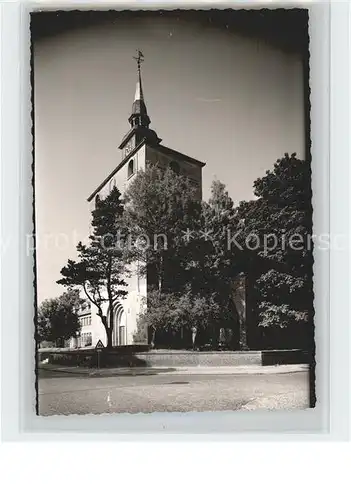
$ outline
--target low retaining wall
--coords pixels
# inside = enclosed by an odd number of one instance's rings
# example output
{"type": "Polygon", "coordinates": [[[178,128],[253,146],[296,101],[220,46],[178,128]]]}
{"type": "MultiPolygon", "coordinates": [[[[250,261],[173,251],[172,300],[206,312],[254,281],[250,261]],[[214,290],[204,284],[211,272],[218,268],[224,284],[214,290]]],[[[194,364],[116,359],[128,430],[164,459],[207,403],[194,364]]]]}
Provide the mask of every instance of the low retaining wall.
{"type": "Polygon", "coordinates": [[[258,351],[241,351],[203,352],[175,351],[160,352],[155,351],[143,354],[138,354],[138,358],[142,359],[146,364],[146,366],[167,366],[171,367],[176,366],[233,366],[256,365],[261,365],[261,353],[258,351]]]}
{"type": "MultiPolygon", "coordinates": [[[[94,364],[97,357],[97,351],[93,348],[82,348],[78,349],[64,347],[66,348],[39,348],[37,354],[39,363],[46,360],[53,363],[69,365],[70,366],[76,366],[94,364]]],[[[132,358],[139,355],[139,353],[146,352],[150,349],[148,345],[131,345],[129,346],[122,346],[115,348],[111,351],[102,350],[100,355],[101,359],[109,356],[122,358],[132,358]]]]}
{"type": "MultiPolygon", "coordinates": [[[[300,364],[309,363],[309,359],[306,353],[297,350],[291,351],[286,350],[282,351],[220,351],[202,352],[167,350],[156,350],[148,352],[132,352],[130,349],[126,350],[117,349],[110,351],[103,350],[100,354],[100,367],[156,367],[165,366],[169,367],[206,366],[239,366],[256,365],[254,366],[285,364],[300,364]]],[[[96,367],[98,362],[97,352],[91,349],[87,350],[78,350],[57,349],[53,350],[41,350],[37,353],[39,362],[46,360],[51,364],[56,364],[70,366],[81,366],[96,367]]]]}
{"type": "Polygon", "coordinates": [[[298,350],[268,350],[266,351],[262,351],[262,366],[273,365],[278,365],[285,364],[283,365],[292,364],[310,364],[312,361],[310,354],[306,351],[298,350]]]}

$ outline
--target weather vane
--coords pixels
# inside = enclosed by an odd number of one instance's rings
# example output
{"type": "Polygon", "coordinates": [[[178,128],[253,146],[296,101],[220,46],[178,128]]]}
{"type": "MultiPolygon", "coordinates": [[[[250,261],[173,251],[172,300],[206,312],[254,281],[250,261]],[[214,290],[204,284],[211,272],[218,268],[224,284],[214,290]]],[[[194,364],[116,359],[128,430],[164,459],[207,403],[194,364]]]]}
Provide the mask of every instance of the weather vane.
{"type": "Polygon", "coordinates": [[[137,62],[138,70],[140,73],[141,65],[141,64],[144,60],[144,56],[142,52],[138,49],[137,50],[137,57],[133,56],[133,57],[137,62]]]}

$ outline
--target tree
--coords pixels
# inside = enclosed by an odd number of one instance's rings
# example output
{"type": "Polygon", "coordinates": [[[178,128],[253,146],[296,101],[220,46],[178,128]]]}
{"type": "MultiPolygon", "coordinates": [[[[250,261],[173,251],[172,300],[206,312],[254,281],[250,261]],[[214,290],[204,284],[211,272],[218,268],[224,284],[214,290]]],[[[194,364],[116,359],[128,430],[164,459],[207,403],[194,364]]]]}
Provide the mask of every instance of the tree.
{"type": "Polygon", "coordinates": [[[75,291],[65,293],[59,297],[45,300],[41,303],[38,309],[38,314],[36,336],[37,342],[47,341],[59,343],[61,346],[65,339],[66,340],[74,336],[80,332],[80,325],[77,313],[77,308],[79,305],[79,299],[75,291]]]}
{"type": "MultiPolygon", "coordinates": [[[[297,158],[296,154],[286,155],[275,163],[273,171],[267,171],[265,176],[256,180],[254,184],[254,193],[258,199],[240,203],[238,213],[243,223],[240,241],[247,250],[247,269],[253,278],[255,284],[259,314],[259,325],[266,331],[275,333],[284,331],[293,333],[302,332],[307,342],[311,340],[313,331],[312,248],[312,236],[311,171],[308,163],[297,158]]],[[[282,339],[279,335],[276,344],[282,345],[282,339]]],[[[287,339],[293,344],[295,339],[287,339]]]]}
{"type": "Polygon", "coordinates": [[[146,325],[153,331],[153,338],[156,338],[158,344],[175,345],[190,345],[190,337],[188,337],[192,327],[194,327],[201,333],[211,326],[219,317],[221,312],[218,303],[213,294],[209,293],[207,296],[199,295],[194,295],[189,287],[181,292],[166,291],[160,294],[158,289],[148,290],[147,305],[139,317],[139,327],[142,328],[146,325]]]}
{"type": "Polygon", "coordinates": [[[92,213],[92,225],[93,229],[89,245],[84,245],[80,242],[77,246],[78,261],[69,260],[66,266],[61,269],[62,278],[56,282],[70,288],[83,290],[86,296],[97,308],[97,313],[100,318],[105,330],[107,339],[107,347],[112,347],[112,334],[114,330],[114,305],[117,300],[127,295],[125,288],[127,284],[123,278],[126,273],[125,249],[123,216],[124,208],[120,193],[115,186],[108,196],[104,200],[97,199],[95,209],[92,213]],[[108,313],[106,314],[106,304],[108,313]]]}
{"type": "Polygon", "coordinates": [[[126,212],[130,227],[134,230],[134,239],[144,237],[149,245],[134,256],[144,263],[140,270],[148,276],[148,288],[147,311],[143,315],[145,322],[147,317],[152,334],[151,342],[166,336],[173,342],[173,334],[196,325],[202,332],[202,342],[214,342],[213,332],[221,327],[237,329],[238,317],[232,296],[232,281],[240,269],[238,254],[237,250],[227,247],[227,231],[237,224],[236,210],[224,184],[216,180],[212,186],[212,195],[208,203],[201,203],[195,189],[186,177],[178,175],[171,170],[149,165],[145,171],[139,172],[126,194],[127,205],[126,212]],[[196,311],[201,311],[202,316],[196,315],[196,311]]]}
{"type": "Polygon", "coordinates": [[[60,299],[62,303],[72,307],[74,312],[78,312],[83,304],[84,304],[84,300],[80,297],[79,291],[77,289],[73,290],[70,290],[64,293],[60,296],[60,299]]]}
{"type": "MultiPolygon", "coordinates": [[[[189,264],[190,247],[194,244],[189,238],[187,242],[187,234],[193,231],[199,222],[201,207],[201,203],[196,189],[187,177],[177,174],[170,168],[165,168],[158,165],[148,164],[144,170],[138,172],[125,195],[126,206],[125,215],[126,224],[131,238],[134,244],[130,247],[129,259],[138,261],[140,274],[146,276],[148,281],[148,308],[152,308],[153,295],[152,290],[157,289],[159,303],[168,300],[169,295],[161,295],[178,292],[183,289],[187,281],[187,271],[189,264]]],[[[151,344],[155,341],[155,328],[151,328],[152,333],[151,344]]]]}
{"type": "Polygon", "coordinates": [[[145,170],[139,172],[125,194],[126,206],[126,221],[136,243],[133,249],[135,258],[145,265],[140,266],[140,272],[144,274],[151,271],[153,284],[161,291],[168,289],[170,277],[173,290],[175,286],[175,281],[182,280],[180,274],[184,269],[182,258],[186,241],[187,231],[192,231],[200,216],[201,203],[197,195],[197,191],[188,178],[177,174],[170,168],[166,168],[148,163],[145,170]]]}
{"type": "Polygon", "coordinates": [[[179,317],[179,313],[176,307],[177,298],[176,295],[170,292],[160,292],[157,288],[153,289],[149,288],[147,294],[147,298],[144,298],[144,307],[138,319],[138,328],[141,330],[147,329],[151,334],[151,342],[154,346],[156,342],[160,344],[165,337],[168,337],[166,341],[168,347],[171,343],[169,337],[173,335],[174,332],[179,330],[180,326],[178,323],[179,317]]]}
{"type": "Polygon", "coordinates": [[[217,331],[221,328],[237,330],[239,325],[243,326],[240,321],[234,300],[233,283],[243,267],[243,251],[234,245],[228,245],[228,238],[237,231],[239,223],[238,214],[233,201],[229,195],[225,185],[217,180],[212,183],[210,200],[202,203],[201,229],[197,248],[198,254],[197,265],[194,270],[199,274],[193,281],[193,288],[204,297],[211,296],[212,300],[216,301],[220,313],[216,327],[217,331]]]}

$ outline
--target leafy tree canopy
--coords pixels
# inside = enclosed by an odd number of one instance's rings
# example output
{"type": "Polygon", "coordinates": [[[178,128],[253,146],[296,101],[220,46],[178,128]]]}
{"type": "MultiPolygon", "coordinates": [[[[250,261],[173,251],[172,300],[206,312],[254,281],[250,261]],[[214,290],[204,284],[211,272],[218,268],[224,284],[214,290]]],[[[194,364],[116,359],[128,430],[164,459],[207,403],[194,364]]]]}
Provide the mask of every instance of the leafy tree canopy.
{"type": "Polygon", "coordinates": [[[304,324],[310,331],[313,314],[312,269],[312,238],[311,171],[308,163],[297,158],[296,154],[286,155],[276,162],[272,171],[267,171],[265,176],[256,180],[254,184],[254,192],[258,199],[240,203],[237,214],[242,222],[240,241],[244,245],[249,241],[257,243],[256,247],[247,253],[248,270],[255,277],[258,300],[260,325],[265,328],[276,329],[297,328],[304,324]]]}
{"type": "Polygon", "coordinates": [[[59,340],[63,341],[77,334],[80,330],[80,325],[77,310],[80,304],[80,300],[78,294],[74,291],[70,292],[67,292],[59,297],[45,300],[41,303],[38,309],[36,339],[37,337],[38,342],[47,341],[55,342],[59,340]]]}

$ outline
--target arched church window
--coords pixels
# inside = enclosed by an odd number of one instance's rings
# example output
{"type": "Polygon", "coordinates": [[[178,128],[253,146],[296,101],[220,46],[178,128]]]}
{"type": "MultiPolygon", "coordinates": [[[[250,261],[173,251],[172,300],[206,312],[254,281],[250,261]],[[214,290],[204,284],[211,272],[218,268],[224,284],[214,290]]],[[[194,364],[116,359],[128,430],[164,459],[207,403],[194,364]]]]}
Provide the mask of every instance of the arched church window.
{"type": "Polygon", "coordinates": [[[128,164],[128,178],[132,176],[134,173],[134,160],[130,160],[128,164]]]}
{"type": "Polygon", "coordinates": [[[180,168],[179,164],[175,161],[171,161],[170,163],[170,167],[173,171],[174,173],[179,174],[180,172],[180,168]]]}
{"type": "Polygon", "coordinates": [[[100,196],[98,195],[96,195],[95,200],[95,208],[97,208],[97,205],[100,200],[100,196]]]}
{"type": "Polygon", "coordinates": [[[113,179],[110,181],[109,188],[110,193],[116,185],[116,179],[113,179]]]}

